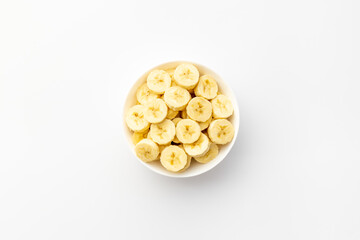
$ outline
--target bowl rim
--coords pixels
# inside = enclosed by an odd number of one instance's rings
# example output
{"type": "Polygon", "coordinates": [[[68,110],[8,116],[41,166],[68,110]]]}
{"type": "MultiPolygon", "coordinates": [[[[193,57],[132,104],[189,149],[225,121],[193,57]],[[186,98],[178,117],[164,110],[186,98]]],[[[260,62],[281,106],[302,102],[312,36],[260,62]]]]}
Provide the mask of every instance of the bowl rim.
{"type": "Polygon", "coordinates": [[[126,113],[126,106],[130,91],[134,86],[143,76],[147,74],[151,71],[157,68],[160,68],[165,65],[187,63],[189,63],[202,68],[207,69],[213,72],[220,78],[222,82],[226,83],[218,72],[204,65],[200,64],[196,62],[184,60],[178,60],[174,61],[170,61],[164,62],[153,67],[149,69],[139,76],[130,87],[127,91],[128,93],[124,96],[122,106],[122,125],[124,137],[132,153],[139,162],[147,168],[154,172],[163,176],[174,178],[188,178],[198,176],[204,173],[208,172],[213,169],[221,163],[231,151],[235,142],[237,138],[240,125],[240,113],[236,96],[229,85],[228,90],[232,96],[234,100],[233,104],[234,112],[234,116],[237,116],[238,123],[234,128],[235,132],[232,140],[229,144],[228,148],[223,157],[216,163],[212,166],[207,169],[190,174],[184,175],[180,173],[176,173],[161,171],[153,167],[149,164],[144,162],[136,156],[132,142],[129,141],[127,135],[128,129],[126,125],[125,119],[126,113]]]}

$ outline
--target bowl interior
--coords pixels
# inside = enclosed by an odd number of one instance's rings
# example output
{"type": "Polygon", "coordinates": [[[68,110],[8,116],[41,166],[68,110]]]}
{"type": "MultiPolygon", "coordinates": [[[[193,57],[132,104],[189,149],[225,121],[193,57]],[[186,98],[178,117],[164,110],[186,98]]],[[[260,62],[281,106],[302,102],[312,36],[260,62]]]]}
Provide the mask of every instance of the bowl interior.
{"type": "Polygon", "coordinates": [[[240,120],[238,107],[236,99],[230,87],[224,82],[220,76],[208,68],[204,66],[192,62],[180,61],[170,62],[159,65],[151,69],[142,75],[135,83],[130,90],[127,96],[124,104],[123,121],[123,125],[126,138],[135,157],[137,158],[134,150],[134,146],[132,142],[132,132],[128,129],[126,125],[125,118],[127,112],[129,108],[136,104],[136,91],[142,84],[146,82],[147,75],[154,69],[170,69],[175,67],[182,63],[190,63],[196,66],[200,72],[200,76],[206,74],[212,76],[218,83],[219,88],[219,92],[229,97],[233,103],[234,109],[234,113],[228,120],[234,125],[235,132],[233,140],[229,143],[223,146],[219,145],[219,153],[217,157],[208,163],[204,164],[197,163],[194,159],[192,159],[191,166],[185,171],[181,173],[173,173],[168,171],[162,167],[159,161],[155,161],[150,163],[145,163],[139,159],[138,160],[144,165],[154,171],[158,173],[166,176],[175,177],[189,177],[198,175],[208,171],[214,167],[224,159],[232,147],[237,136],[240,120]]]}

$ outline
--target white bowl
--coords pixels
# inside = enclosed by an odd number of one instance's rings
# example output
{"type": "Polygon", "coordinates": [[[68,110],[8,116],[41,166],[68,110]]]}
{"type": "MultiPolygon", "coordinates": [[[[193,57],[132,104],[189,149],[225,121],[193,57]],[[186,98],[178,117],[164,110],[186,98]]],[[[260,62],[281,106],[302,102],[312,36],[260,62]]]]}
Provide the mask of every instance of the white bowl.
{"type": "Polygon", "coordinates": [[[131,150],[136,158],[145,166],[155,172],[162,175],[170,177],[181,178],[197,176],[210,170],[220,163],[224,159],[231,149],[237,137],[240,121],[239,111],[237,101],[235,96],[232,90],[231,91],[231,86],[227,86],[224,80],[217,74],[215,72],[204,66],[196,63],[184,61],[175,61],[173,62],[168,62],[157,66],[151,69],[145,73],[137,80],[129,91],[124,104],[123,113],[123,124],[125,136],[129,144],[131,150]],[[136,155],[134,150],[134,146],[132,142],[132,132],[128,129],[126,124],[125,117],[127,112],[130,107],[136,104],[136,91],[142,84],[146,82],[147,75],[154,69],[163,69],[174,68],[182,63],[190,63],[194,65],[198,68],[200,75],[207,74],[213,77],[217,81],[219,88],[219,92],[229,97],[233,103],[234,109],[234,113],[228,120],[233,124],[235,131],[234,137],[232,141],[225,145],[219,145],[219,153],[217,157],[208,163],[204,164],[197,163],[193,158],[191,165],[186,171],[180,173],[176,173],[170,172],[163,168],[159,161],[155,161],[150,163],[146,163],[139,159],[136,155]]]}

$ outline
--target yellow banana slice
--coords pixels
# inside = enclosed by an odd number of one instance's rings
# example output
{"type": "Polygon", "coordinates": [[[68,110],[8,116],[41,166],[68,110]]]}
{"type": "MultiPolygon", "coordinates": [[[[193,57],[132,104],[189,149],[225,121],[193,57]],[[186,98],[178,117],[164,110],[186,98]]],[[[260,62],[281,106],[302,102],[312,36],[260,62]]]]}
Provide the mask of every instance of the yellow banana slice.
{"type": "Polygon", "coordinates": [[[196,97],[192,99],[191,99],[186,108],[186,112],[189,117],[194,120],[200,122],[205,122],[211,117],[212,113],[212,107],[210,102],[204,98],[200,97],[196,97]]]}
{"type": "MultiPolygon", "coordinates": [[[[181,119],[182,121],[182,119],[178,117],[176,118],[175,118],[172,120],[175,125],[175,130],[177,125],[177,124],[181,119]]],[[[178,139],[175,133],[175,138],[174,136],[173,142],[178,144],[181,143],[178,139]]]]}
{"type": "MultiPolygon", "coordinates": [[[[184,168],[179,171],[180,172],[184,172],[185,171],[190,167],[192,158],[191,156],[187,155],[187,162],[184,168]]],[[[178,146],[185,151],[182,145],[178,146]]]]}
{"type": "Polygon", "coordinates": [[[169,88],[171,84],[171,78],[167,72],[163,70],[154,70],[148,75],[147,80],[147,85],[149,89],[158,94],[163,94],[167,88],[169,88]]]}
{"type": "Polygon", "coordinates": [[[212,120],[212,117],[210,117],[207,121],[203,122],[198,122],[200,127],[201,132],[202,131],[206,129],[210,124],[212,120]]]}
{"type": "Polygon", "coordinates": [[[161,152],[167,147],[171,145],[168,144],[166,145],[158,145],[159,149],[159,154],[157,158],[156,159],[156,160],[160,160],[161,152]]]}
{"type": "Polygon", "coordinates": [[[215,143],[211,143],[210,146],[210,148],[205,155],[198,157],[194,157],[195,160],[200,163],[207,163],[214,159],[218,154],[219,150],[217,145],[215,143]]]}
{"type": "Polygon", "coordinates": [[[173,84],[174,79],[173,78],[175,70],[175,68],[170,68],[172,69],[167,69],[165,70],[169,75],[172,81],[173,84]]]}
{"type": "Polygon", "coordinates": [[[164,98],[165,102],[172,110],[177,111],[185,109],[185,108],[191,97],[190,93],[185,89],[181,87],[176,86],[174,87],[167,88],[164,94],[164,98]]]}
{"type": "Polygon", "coordinates": [[[184,64],[180,64],[175,70],[174,75],[174,79],[177,85],[178,85],[186,89],[193,89],[196,85],[198,83],[199,77],[199,72],[195,66],[191,64],[185,63],[184,64]]]}
{"type": "Polygon", "coordinates": [[[181,118],[186,119],[188,118],[188,116],[186,112],[186,108],[185,110],[181,111],[181,118]]]}
{"type": "Polygon", "coordinates": [[[176,126],[176,136],[180,142],[187,144],[193,143],[199,139],[201,133],[199,124],[195,121],[190,119],[183,119],[179,121],[176,126]]]}
{"type": "Polygon", "coordinates": [[[151,124],[149,134],[148,134],[151,139],[155,142],[159,144],[164,145],[171,143],[171,142],[174,138],[175,134],[175,125],[171,120],[167,119],[166,118],[163,122],[155,124],[151,124]]]}
{"type": "Polygon", "coordinates": [[[172,121],[174,122],[176,128],[177,123],[183,119],[178,117],[176,119],[175,117],[172,121]]]}
{"type": "Polygon", "coordinates": [[[204,75],[200,77],[199,82],[195,88],[194,91],[195,95],[199,97],[203,97],[209,100],[215,98],[217,94],[218,90],[218,86],[216,81],[211,76],[207,75],[204,75]]]}
{"type": "Polygon", "coordinates": [[[135,145],[143,139],[147,138],[148,132],[148,130],[144,131],[146,132],[134,132],[132,138],[133,144],[135,145]]]}
{"type": "Polygon", "coordinates": [[[226,118],[230,117],[233,113],[233,106],[231,101],[227,96],[223,95],[218,95],[212,100],[211,101],[213,112],[213,117],[217,119],[222,118],[226,118]]]}
{"type": "Polygon", "coordinates": [[[151,123],[157,123],[161,122],[166,118],[168,109],[166,104],[165,103],[162,99],[155,99],[147,104],[146,106],[145,115],[144,115],[146,120],[151,123]]]}
{"type": "Polygon", "coordinates": [[[207,132],[211,141],[217,144],[225,144],[231,142],[234,136],[234,128],[232,124],[228,120],[224,119],[218,119],[211,122],[207,132]]]}
{"type": "Polygon", "coordinates": [[[202,156],[208,151],[210,146],[210,142],[208,138],[205,134],[201,133],[199,139],[193,143],[189,144],[183,144],[185,151],[187,154],[193,157],[197,157],[202,156]]]}
{"type": "Polygon", "coordinates": [[[146,83],[142,84],[137,90],[136,95],[137,100],[140,104],[145,105],[149,102],[154,100],[160,97],[159,95],[151,91],[148,87],[146,83]]]}
{"type": "Polygon", "coordinates": [[[171,120],[171,119],[175,118],[178,114],[178,111],[175,111],[170,108],[168,108],[168,112],[166,118],[171,120]]]}
{"type": "Polygon", "coordinates": [[[126,120],[127,125],[132,131],[137,132],[142,132],[146,131],[149,127],[150,126],[149,122],[145,119],[145,107],[141,105],[135,105],[129,109],[127,113],[126,120]]]}
{"type": "Polygon", "coordinates": [[[187,156],[183,149],[177,146],[167,146],[162,152],[160,157],[160,161],[163,167],[168,170],[172,172],[177,172],[181,170],[186,166],[188,157],[187,156]]]}
{"type": "Polygon", "coordinates": [[[159,154],[159,148],[157,144],[152,141],[148,139],[144,139],[137,143],[135,147],[135,152],[136,154],[142,161],[147,162],[155,161],[157,158],[159,154]]]}

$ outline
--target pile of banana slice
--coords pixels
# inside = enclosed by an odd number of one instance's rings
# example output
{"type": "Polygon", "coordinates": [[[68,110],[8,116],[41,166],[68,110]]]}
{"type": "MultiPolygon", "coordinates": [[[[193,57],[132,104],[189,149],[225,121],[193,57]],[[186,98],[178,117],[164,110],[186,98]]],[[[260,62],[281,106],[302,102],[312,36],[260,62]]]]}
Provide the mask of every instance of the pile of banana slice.
{"type": "Polygon", "coordinates": [[[218,85],[215,79],[208,75],[201,75],[194,65],[187,63],[183,63],[172,69],[157,69],[150,72],[145,83],[139,87],[136,93],[137,104],[127,111],[126,122],[130,130],[134,132],[132,140],[135,146],[136,155],[144,162],[150,162],[159,160],[164,168],[172,172],[182,172],[189,168],[193,157],[198,163],[207,163],[214,159],[219,153],[219,146],[231,142],[234,136],[234,128],[231,122],[227,120],[234,112],[232,103],[228,97],[219,93],[218,85]]]}

